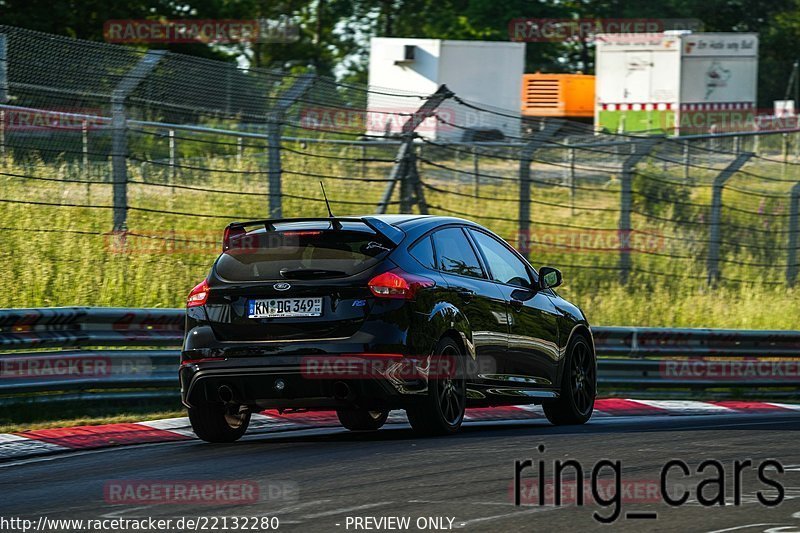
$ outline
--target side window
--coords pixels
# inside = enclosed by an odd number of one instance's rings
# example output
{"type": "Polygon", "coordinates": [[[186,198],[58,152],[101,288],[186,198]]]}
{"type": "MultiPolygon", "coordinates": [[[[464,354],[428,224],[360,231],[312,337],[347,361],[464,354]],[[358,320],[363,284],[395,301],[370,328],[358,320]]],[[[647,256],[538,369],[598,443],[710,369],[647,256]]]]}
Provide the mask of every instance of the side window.
{"type": "Polygon", "coordinates": [[[434,256],[432,244],[430,236],[427,236],[414,245],[409,251],[412,256],[424,266],[431,269],[436,269],[436,264],[434,256]]]}
{"type": "Polygon", "coordinates": [[[455,274],[480,278],[484,277],[477,257],[466,236],[460,228],[448,228],[434,232],[433,237],[437,260],[437,268],[442,271],[455,274]]]}
{"type": "Polygon", "coordinates": [[[511,285],[528,288],[531,287],[530,276],[525,264],[510,250],[503,244],[496,239],[487,234],[480,231],[469,230],[476,241],[487,262],[492,278],[497,281],[511,285]]]}

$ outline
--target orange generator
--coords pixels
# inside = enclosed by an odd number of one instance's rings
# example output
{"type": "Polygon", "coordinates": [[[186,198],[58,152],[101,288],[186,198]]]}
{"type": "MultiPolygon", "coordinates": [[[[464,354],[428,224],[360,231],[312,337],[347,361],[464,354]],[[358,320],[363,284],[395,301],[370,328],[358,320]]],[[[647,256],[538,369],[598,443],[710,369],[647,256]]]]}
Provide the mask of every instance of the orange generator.
{"type": "Polygon", "coordinates": [[[594,113],[595,87],[595,76],[582,74],[549,74],[536,73],[532,74],[524,74],[522,80],[521,111],[523,116],[530,117],[558,117],[584,121],[593,119],[594,113]]]}

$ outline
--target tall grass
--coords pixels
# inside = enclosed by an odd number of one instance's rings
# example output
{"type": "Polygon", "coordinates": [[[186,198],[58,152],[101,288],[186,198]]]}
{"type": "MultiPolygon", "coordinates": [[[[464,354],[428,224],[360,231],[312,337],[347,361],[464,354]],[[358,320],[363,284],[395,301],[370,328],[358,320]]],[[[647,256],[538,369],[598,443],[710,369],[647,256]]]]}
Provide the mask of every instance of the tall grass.
{"type": "MultiPolygon", "coordinates": [[[[110,233],[112,218],[112,189],[102,165],[92,175],[71,163],[30,159],[23,164],[6,160],[0,168],[0,198],[24,202],[71,204],[85,207],[72,207],[0,202],[0,273],[7,286],[0,294],[0,307],[89,306],[182,307],[187,291],[205,276],[218,253],[223,228],[230,220],[266,217],[269,191],[265,166],[255,157],[209,156],[188,161],[175,175],[164,165],[130,164],[128,235],[124,241],[110,233]],[[62,180],[91,178],[92,183],[67,183],[62,180]]],[[[754,219],[735,210],[724,211],[726,224],[749,229],[726,234],[733,243],[723,245],[723,274],[743,282],[723,281],[712,288],[705,281],[706,225],[710,195],[708,187],[682,188],[637,178],[637,191],[652,190],[634,198],[634,228],[657,236],[650,253],[633,253],[634,268],[659,274],[632,273],[627,285],[620,285],[616,249],[577,249],[555,245],[534,248],[530,253],[533,264],[562,267],[565,280],[561,293],[583,307],[593,324],[787,329],[796,327],[800,309],[797,291],[775,283],[782,279],[783,270],[737,263],[778,264],[782,259],[783,217],[754,219]],[[763,250],[737,247],[735,241],[767,243],[763,250]]],[[[337,215],[374,212],[386,182],[351,180],[364,172],[369,179],[388,177],[391,162],[354,163],[336,159],[348,149],[332,147],[307,155],[299,145],[284,154],[283,211],[285,216],[325,216],[317,175],[322,175],[337,215]]],[[[422,164],[419,171],[427,185],[426,200],[438,213],[456,212],[465,214],[516,243],[518,183],[512,179],[480,179],[476,185],[467,174],[463,176],[422,164]]],[[[617,228],[620,183],[612,178],[574,191],[561,187],[537,185],[533,188],[532,229],[540,235],[548,233],[574,238],[564,226],[584,226],[602,230],[586,235],[605,238],[617,228]]],[[[487,160],[480,170],[485,175],[515,177],[516,163],[487,160]]],[[[779,195],[760,208],[767,212],[786,210],[779,195]]],[[[728,204],[752,207],[752,199],[729,194],[728,204]]],[[[714,174],[695,176],[700,184],[714,174]]],[[[660,172],[650,167],[643,174],[660,172]]],[[[534,177],[542,169],[534,165],[534,177]]]]}

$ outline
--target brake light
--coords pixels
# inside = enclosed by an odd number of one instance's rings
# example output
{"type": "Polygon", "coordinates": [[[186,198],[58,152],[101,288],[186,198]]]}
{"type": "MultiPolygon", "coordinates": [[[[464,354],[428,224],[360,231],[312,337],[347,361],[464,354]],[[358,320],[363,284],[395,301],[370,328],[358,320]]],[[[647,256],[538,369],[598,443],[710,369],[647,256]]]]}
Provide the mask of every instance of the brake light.
{"type": "Polygon", "coordinates": [[[393,353],[346,353],[341,355],[345,357],[371,358],[403,358],[404,356],[403,354],[393,353]]]}
{"type": "Polygon", "coordinates": [[[229,250],[231,246],[232,241],[241,237],[245,235],[246,231],[243,227],[231,226],[227,226],[224,231],[222,248],[223,252],[229,250]]]}
{"type": "Polygon", "coordinates": [[[433,280],[407,273],[399,269],[396,269],[379,275],[371,279],[368,284],[371,292],[377,297],[384,298],[407,299],[413,299],[420,289],[436,286],[433,280]]]}
{"type": "Polygon", "coordinates": [[[302,231],[286,231],[282,232],[283,237],[284,236],[298,237],[303,236],[317,236],[322,234],[322,231],[308,231],[304,230],[302,231]]]}
{"type": "Polygon", "coordinates": [[[187,307],[195,307],[205,305],[209,295],[210,289],[207,280],[204,280],[194,287],[189,294],[187,301],[187,307]]]}

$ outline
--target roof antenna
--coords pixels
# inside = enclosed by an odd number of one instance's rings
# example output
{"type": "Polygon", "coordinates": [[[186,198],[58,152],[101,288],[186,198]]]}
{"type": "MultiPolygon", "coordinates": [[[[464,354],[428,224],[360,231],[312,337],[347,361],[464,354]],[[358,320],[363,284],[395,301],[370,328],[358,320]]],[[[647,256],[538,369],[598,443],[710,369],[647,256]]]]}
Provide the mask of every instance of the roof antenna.
{"type": "Polygon", "coordinates": [[[326,193],[324,187],[323,183],[320,179],[320,184],[322,191],[322,192],[330,218],[335,218],[332,212],[326,193]]]}
{"type": "Polygon", "coordinates": [[[341,224],[336,220],[334,215],[332,212],[330,204],[326,194],[322,180],[319,181],[322,191],[323,197],[326,204],[327,209],[329,216],[332,220],[332,226],[336,229],[341,229],[341,224]]]}

